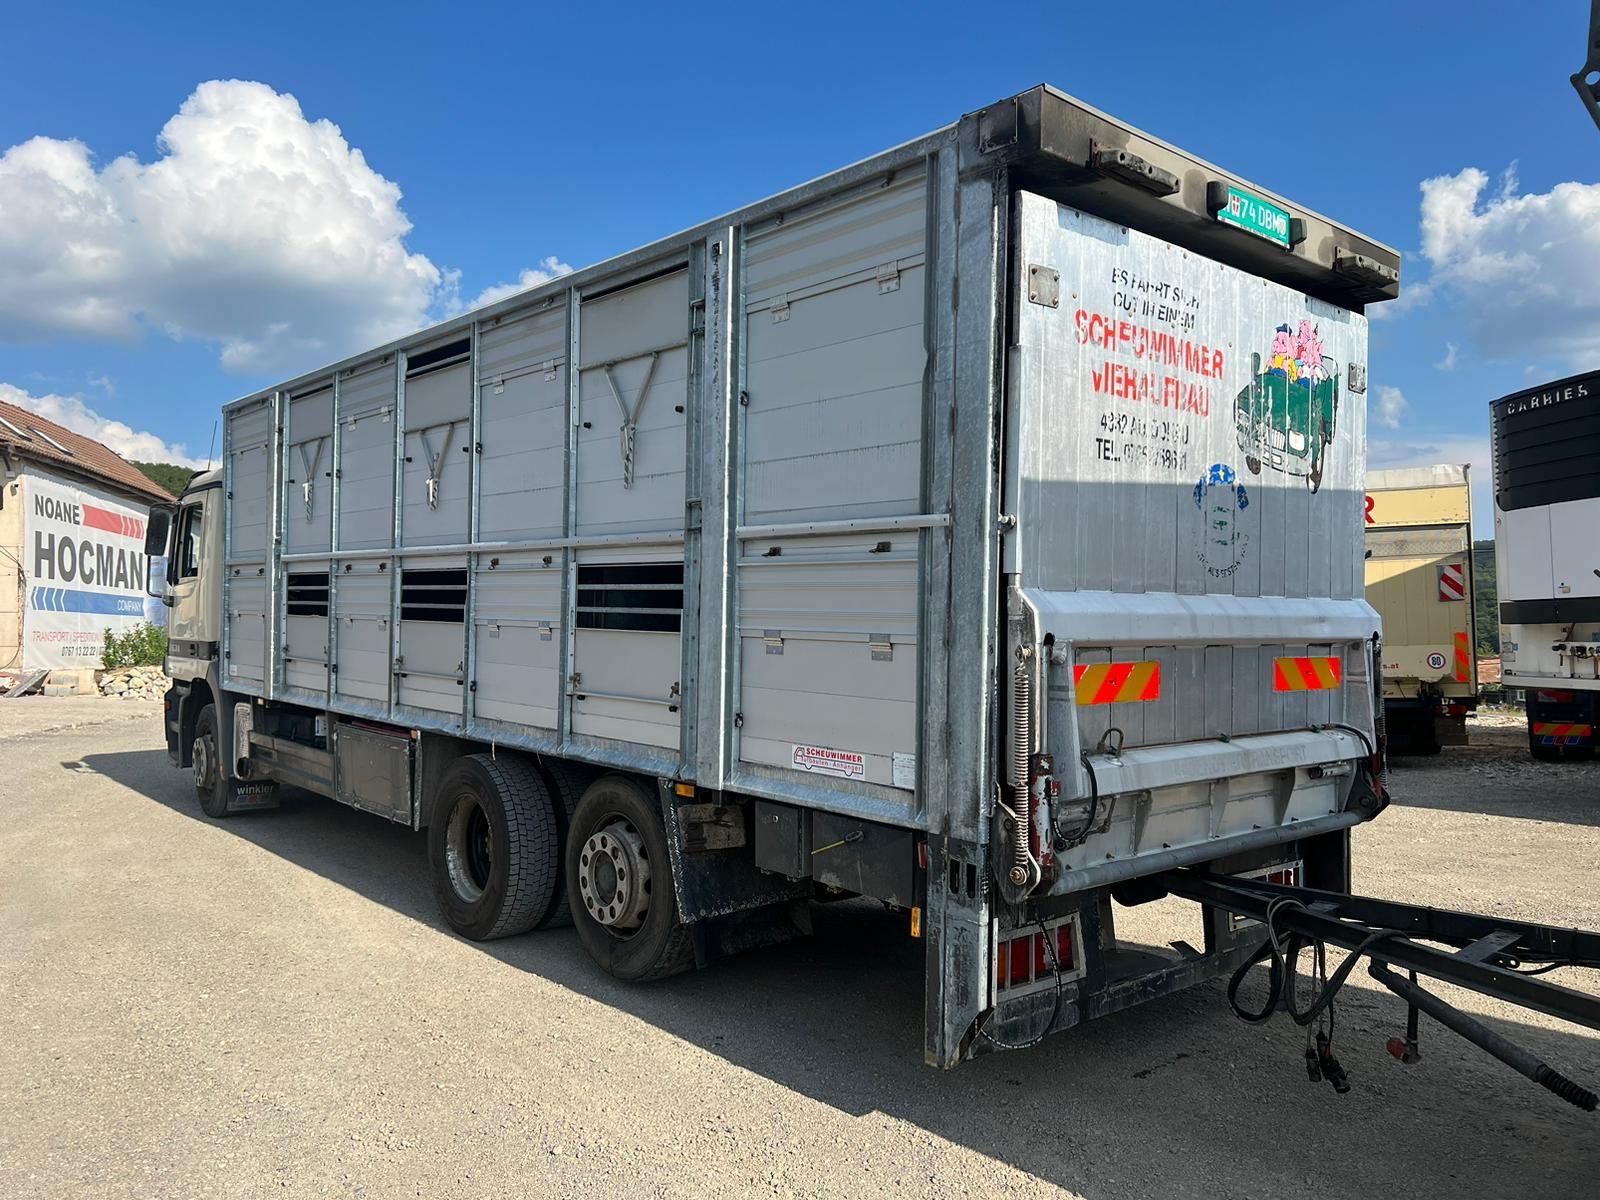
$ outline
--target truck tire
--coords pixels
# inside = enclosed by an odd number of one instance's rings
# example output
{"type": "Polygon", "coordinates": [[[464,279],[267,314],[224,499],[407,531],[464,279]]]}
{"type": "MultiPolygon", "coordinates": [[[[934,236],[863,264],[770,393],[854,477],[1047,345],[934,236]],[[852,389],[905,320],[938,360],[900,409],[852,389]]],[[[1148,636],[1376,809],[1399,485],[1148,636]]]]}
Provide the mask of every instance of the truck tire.
{"type": "Polygon", "coordinates": [[[550,911],[556,883],[559,841],[552,797],[541,773],[528,761],[509,755],[474,754],[461,757],[452,765],[440,783],[428,837],[429,860],[436,896],[449,926],[462,936],[478,942],[530,931],[550,911]]]}
{"type": "Polygon", "coordinates": [[[201,710],[196,720],[192,752],[193,781],[202,810],[209,817],[219,819],[228,815],[230,796],[230,789],[218,742],[218,724],[215,704],[207,704],[201,710]]]}
{"type": "Polygon", "coordinates": [[[695,962],[689,930],[679,921],[666,838],[658,805],[634,780],[615,774],[600,777],[587,788],[573,816],[565,854],[567,884],[573,923],[586,951],[601,968],[617,979],[636,983],[664,978],[688,970],[695,962]]]}
{"type": "Polygon", "coordinates": [[[565,851],[572,819],[578,803],[594,772],[563,761],[540,759],[539,765],[554,800],[553,809],[558,831],[557,878],[551,907],[537,927],[543,929],[566,927],[572,925],[571,904],[566,886],[565,851]]]}

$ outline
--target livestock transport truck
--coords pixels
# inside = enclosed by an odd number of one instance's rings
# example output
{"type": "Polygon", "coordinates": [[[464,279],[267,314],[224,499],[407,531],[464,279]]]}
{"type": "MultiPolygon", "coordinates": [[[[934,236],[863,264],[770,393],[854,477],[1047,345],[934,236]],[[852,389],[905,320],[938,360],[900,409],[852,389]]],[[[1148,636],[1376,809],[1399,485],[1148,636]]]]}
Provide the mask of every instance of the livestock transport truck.
{"type": "Polygon", "coordinates": [[[1368,472],[1365,506],[1366,595],[1383,620],[1382,682],[1389,751],[1436,755],[1443,745],[1467,745],[1466,716],[1478,706],[1470,466],[1447,465],[1368,472]]]}
{"type": "Polygon", "coordinates": [[[1496,556],[1503,681],[1507,687],[1524,689],[1532,757],[1593,760],[1600,717],[1600,457],[1600,375],[1599,371],[1567,378],[1502,397],[1490,407],[1495,498],[1496,556]]]}
{"type": "Polygon", "coordinates": [[[673,237],[228,404],[222,416],[222,463],[150,522],[171,610],[166,742],[211,817],[271,806],[290,784],[422,831],[444,919],[463,936],[484,940],[570,921],[598,966],[622,980],[648,980],[804,930],[816,896],[861,895],[899,910],[926,952],[925,1056],[945,1067],[1238,969],[1260,943],[1260,926],[1206,900],[1203,944],[1153,949],[1117,939],[1116,907],[1166,894],[1179,868],[1348,893],[1351,828],[1383,808],[1378,619],[1362,595],[1367,306],[1399,292],[1393,250],[1042,86],[969,115],[934,133],[673,237]],[[1294,405],[1235,402],[1271,388],[1328,399],[1316,428],[1280,429],[1294,405]]]}

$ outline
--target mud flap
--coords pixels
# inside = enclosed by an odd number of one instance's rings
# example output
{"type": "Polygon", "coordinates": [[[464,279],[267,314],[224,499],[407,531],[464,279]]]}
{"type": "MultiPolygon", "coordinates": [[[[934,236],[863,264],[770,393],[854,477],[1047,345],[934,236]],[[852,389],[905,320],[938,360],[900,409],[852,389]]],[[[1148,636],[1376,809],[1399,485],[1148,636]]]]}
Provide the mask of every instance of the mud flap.
{"type": "Polygon", "coordinates": [[[280,802],[279,785],[274,781],[233,779],[228,781],[229,797],[226,812],[230,814],[279,808],[280,802]]]}

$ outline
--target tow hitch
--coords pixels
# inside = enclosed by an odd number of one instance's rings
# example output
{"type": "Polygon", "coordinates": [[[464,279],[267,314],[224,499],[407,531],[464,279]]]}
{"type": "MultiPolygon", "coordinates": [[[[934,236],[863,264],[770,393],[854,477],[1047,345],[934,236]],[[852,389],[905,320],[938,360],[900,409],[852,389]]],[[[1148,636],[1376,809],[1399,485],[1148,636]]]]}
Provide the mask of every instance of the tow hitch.
{"type": "Polygon", "coordinates": [[[1371,976],[1407,1003],[1407,1036],[1389,1039],[1388,1051],[1406,1065],[1419,1062],[1418,1012],[1423,1012],[1530,1079],[1583,1110],[1595,1112],[1600,1097],[1417,983],[1417,976],[1425,976],[1600,1031],[1600,998],[1535,977],[1562,965],[1600,969],[1600,932],[1554,927],[1187,869],[1165,873],[1160,881],[1170,893],[1262,923],[1268,933],[1260,948],[1234,975],[1228,987],[1229,1004],[1242,1020],[1263,1024],[1281,1007],[1307,1031],[1306,1068],[1312,1082],[1326,1080],[1343,1094],[1350,1086],[1333,1052],[1335,998],[1356,965],[1365,956],[1371,976]],[[1237,999],[1240,986],[1252,967],[1269,964],[1269,995],[1260,1010],[1245,1010],[1237,999]],[[1301,1009],[1296,986],[1299,961],[1305,949],[1312,950],[1312,977],[1320,983],[1309,1005],[1301,1009]],[[1326,969],[1326,948],[1331,945],[1350,952],[1330,977],[1326,969]]]}

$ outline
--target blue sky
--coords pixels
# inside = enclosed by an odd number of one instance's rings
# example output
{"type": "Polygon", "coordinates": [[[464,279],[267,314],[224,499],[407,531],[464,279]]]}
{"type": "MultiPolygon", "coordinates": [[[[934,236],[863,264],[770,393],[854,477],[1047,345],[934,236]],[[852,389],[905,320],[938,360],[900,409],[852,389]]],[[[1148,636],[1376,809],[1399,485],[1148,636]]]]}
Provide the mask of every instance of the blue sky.
{"type": "Polygon", "coordinates": [[[0,392],[136,454],[204,458],[218,405],[251,389],[439,317],[524,273],[594,262],[925,131],[1042,80],[1403,250],[1408,299],[1372,327],[1373,465],[1472,459],[1487,485],[1487,400],[1519,386],[1600,363],[1600,139],[1567,80],[1582,61],[1588,0],[1545,0],[1515,9],[1492,3],[1350,3],[1309,8],[1058,3],[984,5],[392,6],[381,16],[346,15],[340,5],[164,6],[159,21],[137,6],[27,6],[8,17],[0,116],[0,392]]]}

